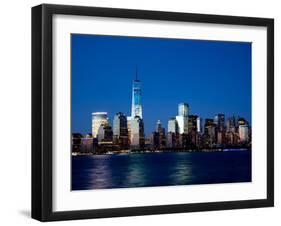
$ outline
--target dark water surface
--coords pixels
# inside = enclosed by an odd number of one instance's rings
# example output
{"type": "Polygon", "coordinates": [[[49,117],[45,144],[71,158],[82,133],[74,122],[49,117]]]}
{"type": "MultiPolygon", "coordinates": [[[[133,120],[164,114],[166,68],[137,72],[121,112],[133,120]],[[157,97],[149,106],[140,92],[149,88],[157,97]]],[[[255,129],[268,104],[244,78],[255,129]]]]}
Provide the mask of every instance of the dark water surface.
{"type": "Polygon", "coordinates": [[[98,155],[88,156],[72,156],[72,190],[115,188],[141,187],[154,186],[185,185],[192,184],[226,183],[235,182],[247,182],[251,181],[251,151],[244,151],[235,151],[213,152],[179,152],[157,153],[131,154],[98,155]]]}

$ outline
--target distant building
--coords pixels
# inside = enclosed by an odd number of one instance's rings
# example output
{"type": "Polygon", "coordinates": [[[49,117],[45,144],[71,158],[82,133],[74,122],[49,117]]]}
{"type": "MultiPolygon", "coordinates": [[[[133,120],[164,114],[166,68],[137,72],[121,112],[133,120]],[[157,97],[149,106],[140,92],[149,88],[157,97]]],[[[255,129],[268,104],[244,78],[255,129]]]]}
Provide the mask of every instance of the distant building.
{"type": "Polygon", "coordinates": [[[144,134],[144,127],[143,120],[138,116],[136,116],[136,117],[130,120],[130,144],[131,148],[136,149],[143,148],[144,146],[145,139],[144,134]]]}
{"type": "Polygon", "coordinates": [[[233,132],[226,132],[226,144],[230,145],[234,145],[234,146],[238,144],[239,142],[239,133],[233,132]]]}
{"type": "Polygon", "coordinates": [[[189,114],[189,105],[185,103],[180,103],[178,106],[178,115],[181,116],[188,116],[189,114]]]}
{"type": "Polygon", "coordinates": [[[91,134],[87,134],[85,137],[81,138],[81,152],[84,153],[89,153],[93,152],[93,138],[91,134]]]}
{"type": "Polygon", "coordinates": [[[237,121],[237,126],[239,127],[241,125],[246,125],[249,123],[243,118],[239,117],[237,121]]]}
{"type": "Polygon", "coordinates": [[[225,115],[223,114],[218,114],[216,115],[215,115],[214,119],[214,123],[218,132],[223,132],[225,129],[225,115]]]}
{"type": "Polygon", "coordinates": [[[186,135],[188,132],[188,112],[189,108],[188,104],[184,103],[180,103],[178,106],[178,116],[177,114],[176,118],[178,125],[179,129],[179,133],[181,134],[185,133],[186,135]]]}
{"type": "Polygon", "coordinates": [[[179,135],[178,133],[168,132],[167,134],[166,143],[166,147],[171,148],[175,148],[179,146],[179,135]]]}
{"type": "Polygon", "coordinates": [[[213,145],[215,142],[215,127],[214,120],[212,119],[205,119],[204,133],[205,135],[205,144],[209,146],[213,145]]]}
{"type": "Polygon", "coordinates": [[[78,133],[73,133],[72,136],[72,152],[80,152],[81,150],[81,139],[83,138],[82,134],[78,133]]]}
{"type": "Polygon", "coordinates": [[[198,133],[202,133],[202,118],[198,116],[197,119],[197,131],[198,133]]]}
{"type": "Polygon", "coordinates": [[[215,114],[214,121],[215,129],[216,143],[221,146],[223,143],[224,145],[225,139],[225,131],[226,133],[225,126],[225,115],[223,114],[217,114],[216,116],[215,114]]]}
{"type": "Polygon", "coordinates": [[[109,124],[108,123],[108,119],[107,112],[96,112],[92,113],[92,134],[93,138],[96,138],[98,133],[98,131],[101,125],[109,124]]]}
{"type": "Polygon", "coordinates": [[[237,128],[236,123],[236,118],[233,116],[229,118],[228,119],[226,123],[226,132],[236,132],[236,126],[237,128]]]}
{"type": "Polygon", "coordinates": [[[141,82],[138,78],[138,72],[136,69],[136,78],[133,82],[132,91],[132,102],[131,117],[134,119],[137,115],[141,119],[143,118],[142,113],[142,104],[141,87],[141,82]]]}
{"type": "Polygon", "coordinates": [[[114,117],[113,122],[113,136],[121,137],[123,136],[127,136],[128,131],[127,126],[127,119],[125,115],[122,113],[121,112],[117,113],[114,117]]]}
{"type": "Polygon", "coordinates": [[[246,124],[242,125],[239,125],[239,139],[241,143],[244,143],[249,142],[249,126],[246,124]]]}
{"type": "Polygon", "coordinates": [[[155,131],[158,132],[162,129],[161,122],[160,120],[157,120],[156,127],[155,131]]]}
{"type": "Polygon", "coordinates": [[[150,148],[151,146],[151,141],[150,137],[146,138],[145,139],[145,148],[150,148]]]}
{"type": "Polygon", "coordinates": [[[190,142],[190,136],[188,134],[184,133],[183,134],[179,134],[178,143],[179,143],[179,147],[184,148],[189,148],[190,142]]]}
{"type": "Polygon", "coordinates": [[[217,143],[219,145],[221,145],[225,143],[225,132],[218,131],[216,134],[217,138],[216,144],[217,143]]]}
{"type": "Polygon", "coordinates": [[[174,118],[170,118],[168,121],[168,128],[167,132],[170,133],[178,133],[179,131],[177,120],[174,118]]]}
{"type": "Polygon", "coordinates": [[[159,135],[159,147],[161,148],[165,148],[166,144],[165,128],[162,127],[160,120],[158,120],[157,123],[156,127],[156,131],[159,135]]]}
{"type": "Polygon", "coordinates": [[[189,115],[188,118],[188,128],[189,140],[189,144],[188,144],[190,148],[193,147],[193,148],[198,145],[199,140],[199,136],[197,126],[198,120],[197,122],[198,116],[196,115],[189,115]]]}
{"type": "Polygon", "coordinates": [[[197,132],[197,120],[198,116],[196,115],[189,115],[188,118],[188,131],[189,133],[196,132],[197,132]]]}
{"type": "Polygon", "coordinates": [[[166,139],[166,147],[171,148],[173,148],[178,147],[179,143],[179,130],[178,123],[176,119],[177,118],[170,118],[168,121],[168,127],[166,139]]]}
{"type": "Polygon", "coordinates": [[[108,124],[102,124],[99,128],[98,132],[97,137],[99,143],[104,142],[112,142],[113,140],[113,136],[112,127],[108,124]]]}
{"type": "Polygon", "coordinates": [[[131,138],[131,123],[132,117],[131,116],[127,116],[127,123],[128,137],[128,142],[130,146],[131,138]]]}
{"type": "Polygon", "coordinates": [[[127,117],[128,141],[129,139],[130,146],[132,149],[136,149],[143,148],[145,144],[144,127],[142,111],[142,99],[141,86],[141,82],[138,78],[138,72],[136,69],[136,77],[134,81],[133,79],[132,94],[132,101],[131,112],[131,116],[127,117]]]}
{"type": "Polygon", "coordinates": [[[150,146],[152,149],[156,149],[155,150],[160,148],[160,144],[159,133],[157,132],[152,132],[150,136],[150,146]]]}
{"type": "Polygon", "coordinates": [[[128,148],[128,135],[127,120],[126,116],[123,113],[119,112],[114,116],[113,123],[113,137],[114,143],[119,145],[121,149],[122,148],[128,148]]]}

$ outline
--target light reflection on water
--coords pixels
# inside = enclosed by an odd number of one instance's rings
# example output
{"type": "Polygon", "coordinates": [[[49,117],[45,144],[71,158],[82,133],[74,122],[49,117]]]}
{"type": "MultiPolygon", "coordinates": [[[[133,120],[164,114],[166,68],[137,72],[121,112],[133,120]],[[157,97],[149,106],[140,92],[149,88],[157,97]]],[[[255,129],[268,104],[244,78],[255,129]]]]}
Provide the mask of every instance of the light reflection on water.
{"type": "Polygon", "coordinates": [[[99,155],[91,156],[72,156],[72,190],[111,188],[123,188],[136,187],[159,186],[196,184],[220,183],[239,182],[246,182],[251,181],[251,151],[229,151],[227,152],[199,153],[191,152],[171,153],[156,153],[134,154],[99,155]]]}
{"type": "Polygon", "coordinates": [[[101,188],[107,187],[111,185],[109,184],[112,184],[112,175],[110,166],[108,163],[108,158],[110,158],[110,156],[95,156],[97,161],[96,160],[94,165],[93,163],[93,168],[89,169],[90,187],[101,188]]]}
{"type": "Polygon", "coordinates": [[[134,187],[145,186],[145,185],[147,182],[147,173],[144,160],[143,158],[138,158],[138,157],[134,155],[130,155],[132,156],[129,156],[128,167],[127,171],[125,173],[125,181],[126,181],[134,187]]]}

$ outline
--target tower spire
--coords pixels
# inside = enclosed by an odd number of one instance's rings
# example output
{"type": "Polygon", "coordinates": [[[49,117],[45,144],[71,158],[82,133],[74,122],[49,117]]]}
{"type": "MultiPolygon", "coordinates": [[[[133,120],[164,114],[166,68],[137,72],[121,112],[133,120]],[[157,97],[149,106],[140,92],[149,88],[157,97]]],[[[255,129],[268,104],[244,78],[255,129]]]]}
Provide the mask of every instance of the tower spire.
{"type": "Polygon", "coordinates": [[[135,71],[135,79],[133,80],[132,93],[132,108],[131,115],[133,119],[135,116],[139,116],[142,120],[142,112],[141,95],[141,83],[139,79],[138,81],[138,68],[136,64],[135,71]]]}

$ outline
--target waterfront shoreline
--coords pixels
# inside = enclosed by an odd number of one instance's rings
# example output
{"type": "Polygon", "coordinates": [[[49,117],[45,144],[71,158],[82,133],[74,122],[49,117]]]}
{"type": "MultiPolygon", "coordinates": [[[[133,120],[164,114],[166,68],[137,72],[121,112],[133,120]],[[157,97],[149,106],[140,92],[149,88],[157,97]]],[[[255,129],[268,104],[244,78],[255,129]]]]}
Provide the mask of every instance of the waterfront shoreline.
{"type": "Polygon", "coordinates": [[[128,154],[140,154],[159,153],[172,153],[185,152],[189,153],[200,152],[200,153],[205,152],[218,152],[237,151],[251,151],[251,148],[217,148],[215,149],[206,149],[196,150],[192,149],[186,150],[177,149],[169,150],[127,150],[113,151],[102,153],[77,153],[73,152],[72,155],[73,156],[81,156],[108,155],[128,154]]]}

